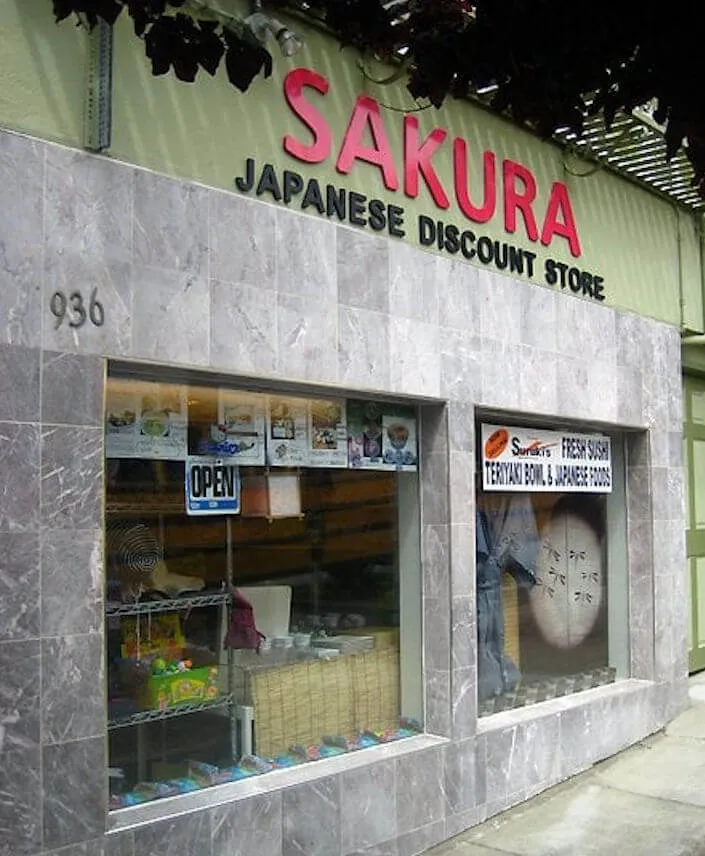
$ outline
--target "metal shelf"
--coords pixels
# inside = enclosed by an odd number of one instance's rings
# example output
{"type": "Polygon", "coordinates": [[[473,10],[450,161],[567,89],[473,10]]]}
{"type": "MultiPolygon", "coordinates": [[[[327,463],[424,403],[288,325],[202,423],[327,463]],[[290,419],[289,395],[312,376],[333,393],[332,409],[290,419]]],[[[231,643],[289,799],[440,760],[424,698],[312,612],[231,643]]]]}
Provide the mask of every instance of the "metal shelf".
{"type": "Polygon", "coordinates": [[[129,603],[114,601],[107,601],[105,607],[106,616],[122,616],[147,614],[186,610],[196,607],[204,607],[225,604],[229,602],[231,595],[226,591],[221,591],[205,594],[197,594],[168,599],[159,599],[129,603]]]}
{"type": "Polygon", "coordinates": [[[163,720],[183,715],[206,711],[232,705],[232,694],[225,694],[214,700],[180,705],[180,706],[164,710],[152,710],[140,711],[128,716],[109,719],[108,726],[109,730],[137,725],[150,722],[163,720]]]}

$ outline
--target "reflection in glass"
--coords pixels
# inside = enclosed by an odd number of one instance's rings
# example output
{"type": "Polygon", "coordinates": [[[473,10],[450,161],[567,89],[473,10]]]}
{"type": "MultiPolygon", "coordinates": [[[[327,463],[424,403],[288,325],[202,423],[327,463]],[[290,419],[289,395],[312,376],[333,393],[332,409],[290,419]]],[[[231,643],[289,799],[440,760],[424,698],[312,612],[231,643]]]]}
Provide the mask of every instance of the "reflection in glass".
{"type": "Polygon", "coordinates": [[[478,693],[480,716],[566,694],[614,680],[614,671],[609,665],[607,615],[607,552],[604,495],[535,493],[486,493],[478,490],[476,521],[477,612],[478,626],[478,693]]]}

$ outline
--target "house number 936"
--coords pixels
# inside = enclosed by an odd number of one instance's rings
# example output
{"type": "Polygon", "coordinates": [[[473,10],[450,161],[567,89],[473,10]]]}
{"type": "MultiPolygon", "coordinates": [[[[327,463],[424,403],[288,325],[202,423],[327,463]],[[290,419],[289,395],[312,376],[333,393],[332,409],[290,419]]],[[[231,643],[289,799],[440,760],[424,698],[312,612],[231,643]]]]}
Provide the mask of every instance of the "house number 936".
{"type": "Polygon", "coordinates": [[[69,326],[73,328],[80,328],[88,321],[97,327],[103,326],[105,319],[104,305],[97,299],[97,291],[95,287],[91,292],[87,304],[81,291],[76,290],[67,295],[62,291],[55,291],[51,298],[49,306],[51,314],[55,317],[54,329],[58,329],[66,319],[69,326]]]}

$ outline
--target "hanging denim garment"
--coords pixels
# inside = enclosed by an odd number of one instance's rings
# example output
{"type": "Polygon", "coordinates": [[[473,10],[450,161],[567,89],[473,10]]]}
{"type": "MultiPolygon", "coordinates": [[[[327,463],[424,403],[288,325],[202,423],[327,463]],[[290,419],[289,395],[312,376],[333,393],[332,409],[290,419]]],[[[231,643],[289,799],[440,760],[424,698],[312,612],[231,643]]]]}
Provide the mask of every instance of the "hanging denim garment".
{"type": "Polygon", "coordinates": [[[532,587],[536,582],[535,572],[538,550],[538,533],[530,496],[517,495],[503,502],[496,509],[476,512],[476,558],[478,645],[478,696],[480,700],[499,695],[517,686],[521,676],[516,666],[504,651],[504,622],[502,605],[501,578],[503,570],[509,571],[521,587],[532,587]]]}

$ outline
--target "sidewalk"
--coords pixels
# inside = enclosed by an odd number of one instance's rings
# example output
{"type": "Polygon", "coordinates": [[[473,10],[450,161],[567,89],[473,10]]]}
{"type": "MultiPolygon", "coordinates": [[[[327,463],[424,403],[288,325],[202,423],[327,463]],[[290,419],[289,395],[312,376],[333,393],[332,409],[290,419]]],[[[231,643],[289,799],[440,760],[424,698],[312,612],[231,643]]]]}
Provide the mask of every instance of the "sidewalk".
{"type": "Polygon", "coordinates": [[[667,727],[666,732],[655,735],[584,773],[428,851],[426,856],[569,856],[600,856],[611,853],[631,856],[705,856],[705,672],[691,679],[690,694],[693,706],[667,727]]]}

